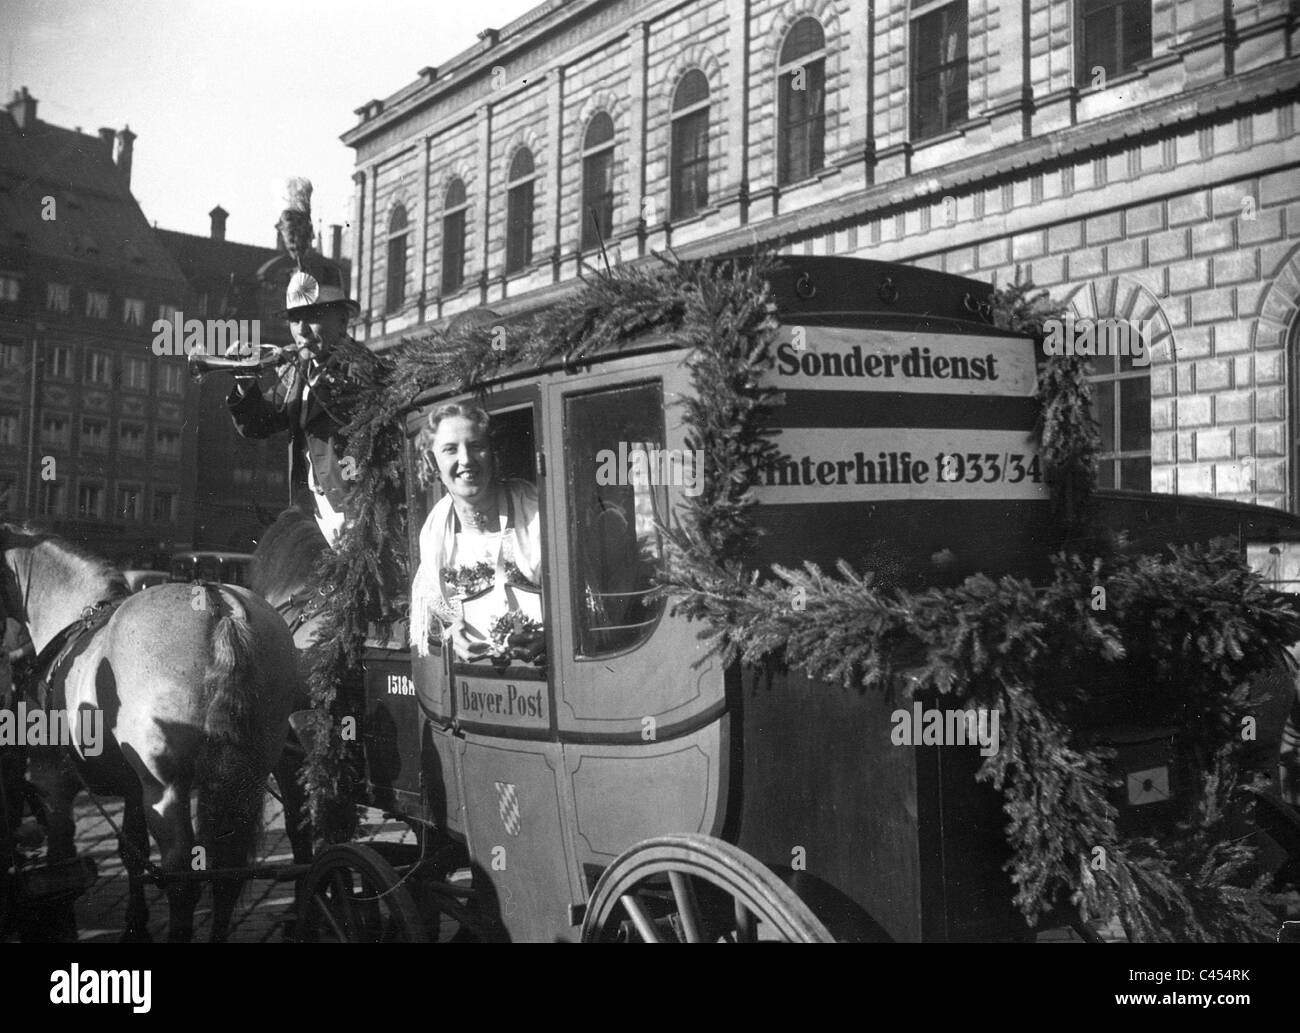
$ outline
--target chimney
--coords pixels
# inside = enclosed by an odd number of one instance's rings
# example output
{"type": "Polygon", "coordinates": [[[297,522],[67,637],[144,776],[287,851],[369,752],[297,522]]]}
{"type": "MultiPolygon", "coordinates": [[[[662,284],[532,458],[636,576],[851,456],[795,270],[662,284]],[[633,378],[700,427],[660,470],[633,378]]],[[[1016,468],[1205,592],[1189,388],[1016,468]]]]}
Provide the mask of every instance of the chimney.
{"type": "Polygon", "coordinates": [[[342,227],[338,224],[330,224],[331,253],[331,259],[337,261],[341,259],[342,243],[342,227]]]}
{"type": "Polygon", "coordinates": [[[224,241],[226,233],[226,222],[229,213],[219,205],[209,212],[211,222],[210,236],[213,241],[224,241]]]}
{"type": "Polygon", "coordinates": [[[23,86],[20,91],[15,91],[12,99],[7,107],[10,114],[20,130],[26,131],[36,120],[37,99],[30,96],[27,86],[23,86]]]}
{"type": "Polygon", "coordinates": [[[116,148],[114,160],[128,188],[130,184],[133,149],[133,143],[137,136],[131,131],[128,124],[124,129],[118,132],[116,136],[116,148]]]}
{"type": "Polygon", "coordinates": [[[110,127],[101,127],[98,131],[98,135],[105,153],[110,161],[113,159],[113,153],[116,135],[116,131],[110,127]]]}

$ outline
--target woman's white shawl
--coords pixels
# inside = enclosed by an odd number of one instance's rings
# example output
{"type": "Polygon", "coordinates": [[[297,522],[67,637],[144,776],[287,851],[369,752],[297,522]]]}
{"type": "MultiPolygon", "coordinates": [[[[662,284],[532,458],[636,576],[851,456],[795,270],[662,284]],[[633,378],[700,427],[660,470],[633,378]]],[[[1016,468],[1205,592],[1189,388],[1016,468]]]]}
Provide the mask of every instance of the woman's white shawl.
{"type": "MultiPolygon", "coordinates": [[[[410,613],[410,637],[418,656],[428,656],[429,636],[434,628],[441,632],[444,619],[453,609],[443,593],[441,570],[452,563],[455,541],[455,521],[451,494],[446,494],[436,503],[425,522],[420,534],[419,547],[420,562],[413,580],[410,613]]],[[[513,519],[507,542],[503,543],[503,553],[513,559],[520,572],[532,582],[539,583],[541,563],[540,522],[536,487],[526,481],[510,479],[499,482],[498,491],[507,494],[513,519]]],[[[507,512],[504,497],[499,497],[501,513],[507,512]]]]}

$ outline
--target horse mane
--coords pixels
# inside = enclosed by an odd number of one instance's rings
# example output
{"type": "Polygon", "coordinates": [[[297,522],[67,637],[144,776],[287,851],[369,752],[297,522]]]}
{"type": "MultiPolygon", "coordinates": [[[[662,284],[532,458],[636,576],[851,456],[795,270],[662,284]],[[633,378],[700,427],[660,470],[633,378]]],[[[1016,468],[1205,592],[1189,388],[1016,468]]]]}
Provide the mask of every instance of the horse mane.
{"type": "Polygon", "coordinates": [[[249,570],[249,589],[274,604],[286,600],[309,583],[317,562],[328,546],[314,518],[297,507],[292,507],[281,512],[274,523],[264,532],[253,553],[249,570]]]}
{"type": "Polygon", "coordinates": [[[39,526],[31,523],[13,524],[0,524],[0,542],[11,544],[9,540],[15,534],[30,540],[22,544],[34,548],[40,545],[49,545],[55,548],[60,559],[73,561],[88,579],[99,582],[104,586],[108,599],[131,594],[129,585],[120,570],[109,561],[94,554],[77,544],[47,531],[39,526]]]}

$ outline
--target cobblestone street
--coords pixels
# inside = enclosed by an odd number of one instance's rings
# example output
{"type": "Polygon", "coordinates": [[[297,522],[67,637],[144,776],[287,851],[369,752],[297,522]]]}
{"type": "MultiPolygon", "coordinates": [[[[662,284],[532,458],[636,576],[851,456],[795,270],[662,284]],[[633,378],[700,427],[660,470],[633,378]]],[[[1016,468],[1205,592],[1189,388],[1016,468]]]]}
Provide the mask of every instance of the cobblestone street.
{"type": "MultiPolygon", "coordinates": [[[[83,795],[76,806],[78,852],[90,856],[98,867],[98,878],[92,888],[78,900],[76,908],[80,943],[117,942],[125,926],[129,882],[118,851],[116,833],[90,800],[83,795]]],[[[293,900],[294,882],[253,879],[246,884],[232,919],[230,942],[283,942],[283,924],[293,900]]],[[[293,859],[280,803],[267,793],[262,838],[252,864],[262,866],[291,864],[293,859]]],[[[414,842],[407,826],[383,821],[378,811],[367,811],[358,842],[414,842]]],[[[168,907],[162,890],[149,883],[146,890],[150,909],[150,931],[156,943],[167,940],[168,907]]],[[[206,888],[194,915],[195,941],[206,941],[210,933],[212,912],[210,891],[206,888]]],[[[121,799],[103,800],[108,815],[120,828],[122,811],[121,799]]],[[[158,860],[156,845],[152,844],[154,862],[158,860]]]]}

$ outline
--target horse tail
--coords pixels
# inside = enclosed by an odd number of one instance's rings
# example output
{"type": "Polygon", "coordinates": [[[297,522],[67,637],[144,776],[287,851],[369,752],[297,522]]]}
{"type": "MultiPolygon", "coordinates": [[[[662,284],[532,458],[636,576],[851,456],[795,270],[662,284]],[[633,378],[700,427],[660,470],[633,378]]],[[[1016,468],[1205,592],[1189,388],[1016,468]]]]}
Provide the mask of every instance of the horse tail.
{"type": "MultiPolygon", "coordinates": [[[[256,638],[246,610],[236,597],[211,585],[204,586],[210,605],[219,616],[212,637],[212,659],[204,678],[206,743],[198,758],[196,786],[198,792],[197,837],[210,853],[209,866],[217,868],[235,868],[247,865],[253,853],[262,827],[266,766],[263,740],[268,731],[259,725],[259,699],[265,695],[259,666],[256,662],[256,638]]],[[[214,939],[225,939],[232,909],[243,879],[219,879],[214,882],[214,939]]]]}
{"type": "Polygon", "coordinates": [[[254,633],[246,611],[233,597],[228,601],[215,586],[205,584],[202,588],[213,611],[219,615],[212,637],[212,659],[204,676],[204,698],[206,702],[204,729],[209,738],[250,745],[256,733],[258,690],[254,660],[254,633]]]}

